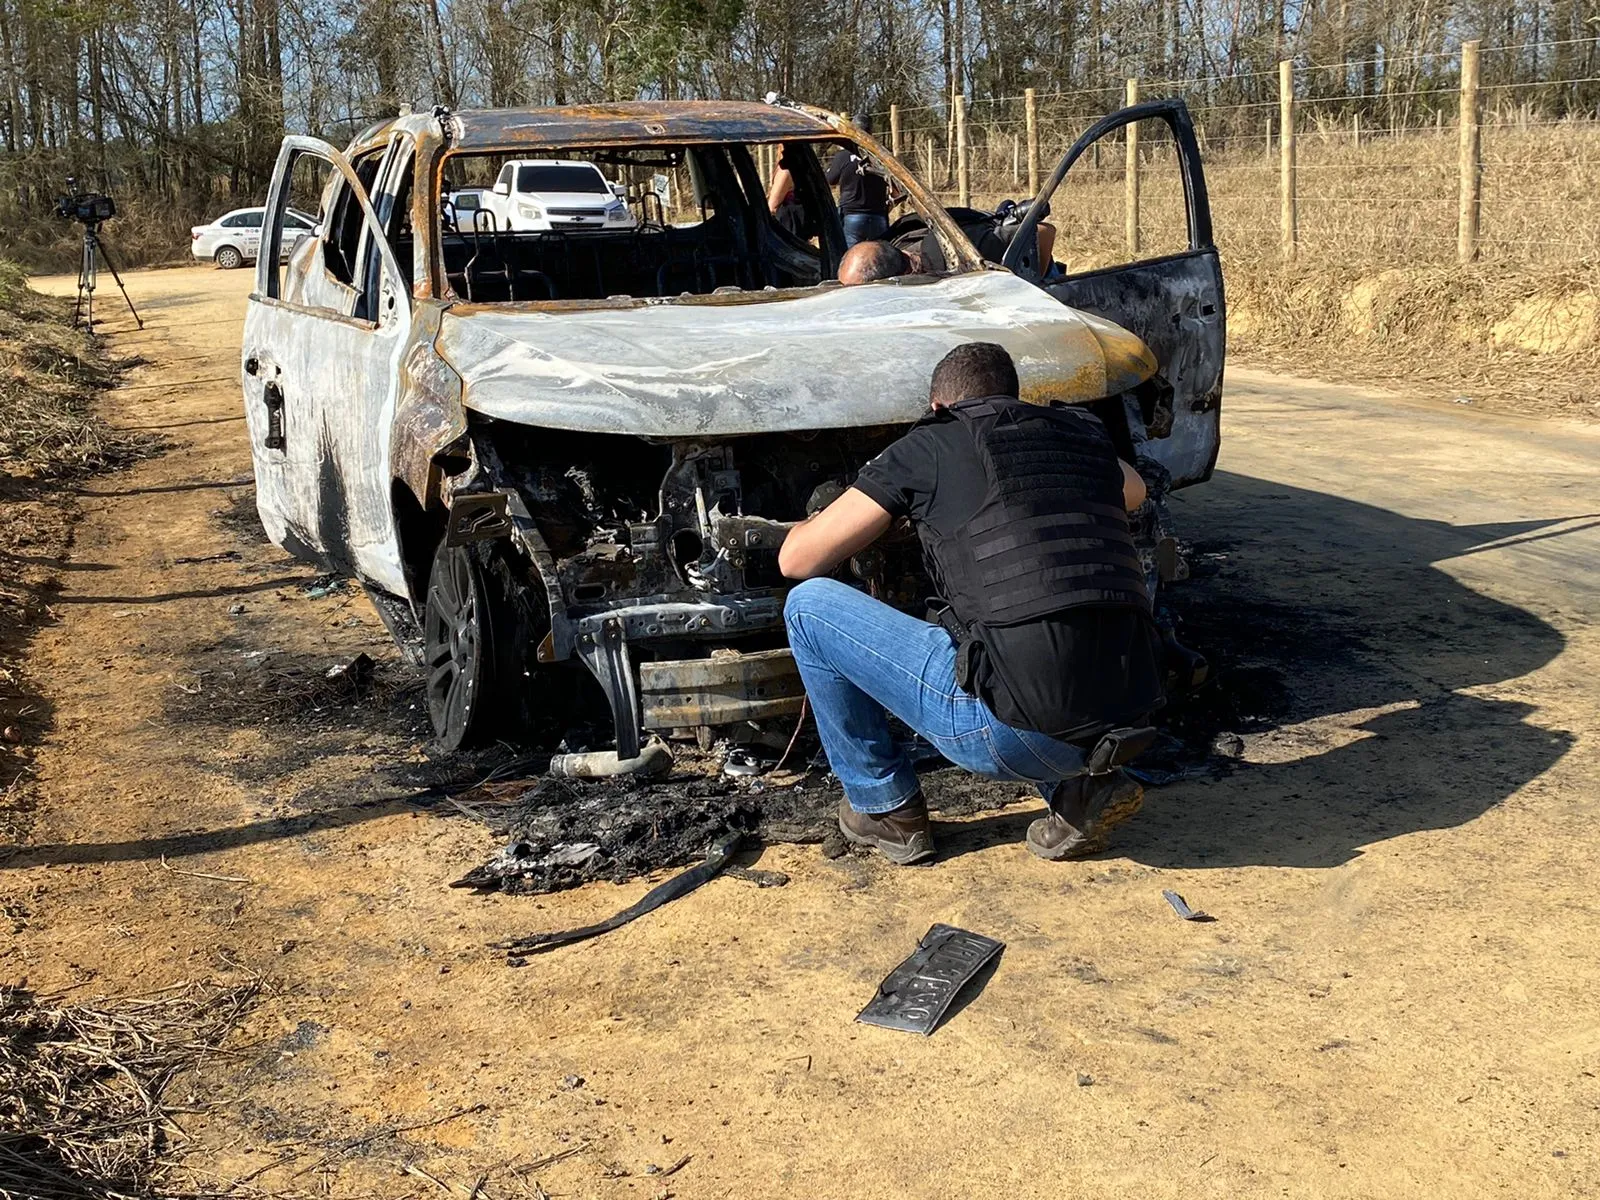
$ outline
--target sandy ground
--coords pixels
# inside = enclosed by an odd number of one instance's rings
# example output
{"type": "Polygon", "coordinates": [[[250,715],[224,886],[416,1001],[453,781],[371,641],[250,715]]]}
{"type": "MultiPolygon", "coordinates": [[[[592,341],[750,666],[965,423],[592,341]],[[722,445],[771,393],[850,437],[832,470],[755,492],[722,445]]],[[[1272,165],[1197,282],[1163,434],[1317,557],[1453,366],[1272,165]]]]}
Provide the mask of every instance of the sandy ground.
{"type": "Polygon", "coordinates": [[[416,752],[404,729],[353,730],[337,745],[172,715],[245,653],[384,654],[382,630],[361,598],[304,595],[312,571],[217,520],[250,468],[235,376],[248,276],[187,268],[129,277],[150,326],[113,335],[114,351],[148,358],[107,401],[114,421],[164,431],[171,453],[85,487],[74,552],[28,664],[49,705],[34,724],[38,809],[29,845],[0,863],[0,892],[16,930],[0,950],[0,976],[92,996],[257,970],[272,989],[241,1034],[238,1066],[205,1084],[219,1109],[193,1126],[196,1172],[223,1182],[281,1159],[250,1186],[339,1196],[439,1195],[406,1161],[465,1193],[487,1171],[486,1195],[746,1197],[1143,1195],[1147,1197],[1593,1195],[1600,1191],[1600,1013],[1596,1006],[1596,675],[1600,433],[1234,371],[1218,478],[1174,505],[1213,575],[1194,641],[1231,629],[1224,670],[1252,671],[1287,694],[1288,714],[1248,737],[1236,770],[1163,787],[1101,860],[1060,866],[1034,861],[1019,845],[1028,807],[941,827],[942,861],[904,872],[791,846],[762,854],[794,882],[769,891],[729,877],[616,934],[508,969],[486,941],[605,915],[644,893],[644,880],[539,898],[479,897],[444,886],[495,848],[490,833],[460,816],[368,801],[374,768],[416,752]],[[989,985],[928,1041],[852,1023],[878,980],[935,920],[965,925],[1008,943],[989,985]],[[428,1121],[477,1104],[481,1111],[369,1144],[315,1173],[326,1140],[428,1121]],[[1217,919],[1179,922],[1160,897],[1169,887],[1217,919]],[[508,1169],[572,1147],[579,1151],[520,1180],[508,1169]]]}

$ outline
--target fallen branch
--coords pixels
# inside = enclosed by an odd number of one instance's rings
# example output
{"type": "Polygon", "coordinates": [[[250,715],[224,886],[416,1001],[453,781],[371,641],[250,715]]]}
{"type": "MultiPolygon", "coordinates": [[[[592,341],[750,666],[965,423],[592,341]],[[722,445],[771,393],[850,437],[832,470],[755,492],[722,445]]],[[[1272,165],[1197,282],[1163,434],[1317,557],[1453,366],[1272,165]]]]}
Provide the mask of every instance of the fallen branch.
{"type": "Polygon", "coordinates": [[[588,1148],[589,1142],[553,1153],[531,1163],[511,1168],[512,1175],[524,1175],[543,1168],[577,1154],[588,1148]]]}
{"type": "Polygon", "coordinates": [[[249,884],[254,881],[246,878],[221,875],[203,872],[198,872],[171,866],[163,854],[160,859],[160,865],[162,869],[170,873],[195,878],[237,884],[249,884]]]}

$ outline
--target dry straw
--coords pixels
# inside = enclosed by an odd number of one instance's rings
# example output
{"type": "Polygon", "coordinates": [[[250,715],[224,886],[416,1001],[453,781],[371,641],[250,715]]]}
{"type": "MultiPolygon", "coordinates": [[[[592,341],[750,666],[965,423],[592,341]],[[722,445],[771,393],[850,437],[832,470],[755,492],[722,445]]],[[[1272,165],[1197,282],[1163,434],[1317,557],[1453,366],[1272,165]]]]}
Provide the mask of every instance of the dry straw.
{"type": "Polygon", "coordinates": [[[259,978],[236,984],[209,982],[181,984],[144,997],[93,1004],[68,1004],[12,987],[0,988],[0,1199],[22,1200],[149,1200],[183,1136],[173,1116],[201,1110],[176,1106],[167,1098],[175,1079],[223,1052],[222,1044],[260,995],[259,978]]]}

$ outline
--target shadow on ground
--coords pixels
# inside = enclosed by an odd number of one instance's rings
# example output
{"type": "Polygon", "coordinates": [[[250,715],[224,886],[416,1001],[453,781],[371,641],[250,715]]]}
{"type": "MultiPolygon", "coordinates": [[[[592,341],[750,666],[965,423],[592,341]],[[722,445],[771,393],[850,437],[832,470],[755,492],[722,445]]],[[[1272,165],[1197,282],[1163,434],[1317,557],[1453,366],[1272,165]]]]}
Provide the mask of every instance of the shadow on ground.
{"type": "MultiPolygon", "coordinates": [[[[1328,867],[1347,862],[1372,842],[1415,831],[1456,827],[1495,806],[1555,763],[1574,742],[1571,734],[1532,723],[1533,705],[1468,692],[1522,676],[1549,664],[1563,649],[1563,635],[1531,612],[1483,595],[1453,579],[1437,565],[1503,539],[1538,540],[1556,520],[1462,527],[1412,518],[1338,497],[1220,471],[1210,484],[1185,494],[1176,514],[1181,530],[1198,538],[1197,577],[1172,593],[1186,642],[1207,653],[1217,671],[1214,686],[1166,717],[1193,744],[1225,731],[1242,733],[1279,762],[1237,762],[1209,784],[1191,780],[1152,790],[1141,815],[1119,832],[1111,852],[1160,867],[1267,865],[1328,867]],[[1318,724],[1316,719],[1366,711],[1366,719],[1318,724]]],[[[1026,820],[1014,814],[976,821],[958,837],[961,849],[1019,838],[1026,820]]]]}
{"type": "MultiPolygon", "coordinates": [[[[1528,611],[1480,594],[1453,579],[1436,565],[1501,539],[1539,536],[1556,521],[1462,527],[1404,517],[1381,508],[1235,474],[1219,473],[1212,483],[1180,498],[1179,527],[1199,539],[1196,578],[1173,592],[1186,641],[1211,657],[1217,678],[1207,691],[1167,713],[1165,722],[1191,745],[1206,746],[1218,730],[1267,736],[1275,762],[1237,762],[1208,784],[1192,780],[1153,790],[1141,816],[1121,831],[1112,852],[1163,867],[1262,865],[1334,866],[1352,859],[1368,843],[1414,831],[1452,827],[1479,816],[1549,768],[1572,745],[1572,735],[1531,723],[1532,706],[1467,693],[1538,670],[1559,654],[1565,641],[1556,629],[1528,611]],[[1315,720],[1368,711],[1349,734],[1350,722],[1315,720]]],[[[311,828],[350,824],[393,811],[392,803],[367,801],[300,818],[107,846],[34,846],[0,865],[153,858],[295,836],[311,828]]],[[[947,855],[1019,839],[1032,815],[1012,812],[944,828],[947,855]]]]}

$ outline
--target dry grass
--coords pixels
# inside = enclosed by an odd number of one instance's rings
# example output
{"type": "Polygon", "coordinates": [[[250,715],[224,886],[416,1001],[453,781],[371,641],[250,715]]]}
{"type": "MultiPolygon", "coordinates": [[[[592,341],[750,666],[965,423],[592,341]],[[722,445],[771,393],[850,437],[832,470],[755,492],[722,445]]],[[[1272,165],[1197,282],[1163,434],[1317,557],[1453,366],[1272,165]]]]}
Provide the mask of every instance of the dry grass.
{"type": "Polygon", "coordinates": [[[1467,401],[1479,406],[1600,421],[1600,265],[1519,268],[1493,262],[1472,267],[1420,266],[1373,272],[1352,267],[1286,266],[1260,259],[1231,264],[1227,268],[1230,351],[1245,361],[1345,381],[1365,381],[1434,397],[1467,401]]]}
{"type": "Polygon", "coordinates": [[[144,1200],[157,1194],[154,1189],[183,1135],[173,1116],[203,1110],[175,1105],[169,1097],[176,1079],[222,1051],[220,1046],[259,997],[260,980],[233,985],[210,982],[181,985],[145,997],[95,1005],[66,1004],[13,988],[0,989],[0,1197],[11,1200],[144,1200]]]}
{"type": "MultiPolygon", "coordinates": [[[[1457,144],[1454,126],[1355,137],[1348,125],[1316,124],[1313,113],[1299,139],[1298,257],[1286,264],[1280,252],[1277,146],[1268,160],[1264,138],[1206,146],[1206,173],[1228,293],[1230,350],[1235,356],[1306,374],[1374,382],[1490,406],[1600,419],[1600,123],[1540,123],[1523,113],[1485,117],[1481,261],[1465,268],[1456,264],[1457,144]]],[[[1080,162],[1056,196],[1053,217],[1060,229],[1056,254],[1072,270],[1087,270],[1129,260],[1125,246],[1123,146],[1118,144],[1080,162]]],[[[1141,258],[1182,250],[1187,238],[1182,183],[1170,150],[1142,130],[1147,145],[1141,173],[1141,258]]],[[[1012,184],[1010,133],[1002,133],[996,157],[980,154],[974,201],[981,207],[1023,192],[1012,184]]]]}
{"type": "MultiPolygon", "coordinates": [[[[190,227],[211,220],[232,208],[262,201],[258,199],[198,196],[178,205],[159,197],[144,197],[118,190],[113,194],[118,206],[118,215],[102,228],[102,239],[119,269],[162,263],[189,261],[190,227]]],[[[0,202],[0,228],[6,229],[4,255],[36,272],[74,272],[77,268],[81,244],[82,226],[55,216],[49,208],[20,209],[12,202],[0,202]]]]}
{"type": "Polygon", "coordinates": [[[94,397],[113,380],[114,369],[91,339],[68,325],[70,309],[61,301],[43,296],[27,288],[22,270],[14,263],[0,259],[0,473],[39,480],[60,478],[127,463],[150,442],[109,429],[93,412],[94,397]]]}
{"type": "MultiPolygon", "coordinates": [[[[1307,263],[1368,268],[1454,263],[1456,257],[1458,146],[1455,126],[1364,133],[1359,142],[1348,123],[1319,120],[1314,104],[1306,107],[1297,143],[1299,256],[1307,263]]],[[[1524,111],[1487,114],[1483,123],[1482,258],[1486,262],[1528,266],[1561,266],[1600,259],[1600,122],[1544,122],[1524,111]]],[[[1278,257],[1280,237],[1278,147],[1259,136],[1203,145],[1217,242],[1230,262],[1278,257]]],[[[1071,172],[1053,204],[1072,254],[1093,260],[1121,255],[1124,244],[1124,151],[1121,142],[1104,144],[1098,162],[1087,156],[1071,172]]],[[[1174,157],[1152,121],[1142,124],[1141,227],[1148,248],[1180,245],[1184,232],[1183,195],[1174,157]]],[[[998,128],[975,134],[973,189],[980,201],[1026,194],[1025,171],[1012,175],[1012,132],[998,128]]],[[[1040,145],[1065,147],[1068,139],[1044,133],[1040,145]]]]}

